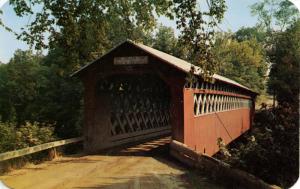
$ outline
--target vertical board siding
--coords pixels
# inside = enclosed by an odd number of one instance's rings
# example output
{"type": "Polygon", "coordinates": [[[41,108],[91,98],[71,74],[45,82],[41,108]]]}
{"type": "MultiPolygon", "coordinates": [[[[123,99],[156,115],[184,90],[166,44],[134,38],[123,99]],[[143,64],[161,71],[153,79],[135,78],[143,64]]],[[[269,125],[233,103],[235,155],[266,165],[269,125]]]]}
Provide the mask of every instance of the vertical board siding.
{"type": "MultiPolygon", "coordinates": [[[[251,124],[252,108],[253,108],[252,103],[253,99],[249,96],[233,93],[236,91],[225,89],[226,93],[225,95],[223,91],[211,90],[216,88],[213,86],[206,85],[207,90],[201,92],[199,89],[187,88],[183,89],[184,97],[184,143],[189,147],[197,152],[204,153],[210,156],[214,155],[219,149],[217,143],[217,138],[222,138],[226,144],[231,142],[249,129],[251,124]]],[[[199,85],[200,86],[205,86],[205,85],[199,85]]]]}

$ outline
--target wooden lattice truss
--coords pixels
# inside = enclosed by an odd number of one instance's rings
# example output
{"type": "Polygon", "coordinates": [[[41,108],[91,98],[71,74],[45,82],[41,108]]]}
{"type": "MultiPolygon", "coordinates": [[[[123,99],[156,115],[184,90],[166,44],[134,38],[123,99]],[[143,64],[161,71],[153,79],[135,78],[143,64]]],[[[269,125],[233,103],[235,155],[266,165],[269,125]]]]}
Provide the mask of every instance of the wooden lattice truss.
{"type": "Polygon", "coordinates": [[[117,135],[137,132],[157,128],[170,126],[169,106],[170,102],[169,91],[167,87],[162,80],[160,80],[157,76],[149,75],[142,75],[138,76],[128,75],[122,75],[120,76],[107,78],[99,83],[98,88],[100,92],[108,92],[110,99],[110,107],[111,135],[113,136],[117,135]]]}
{"type": "Polygon", "coordinates": [[[205,82],[201,82],[197,81],[193,86],[194,92],[194,115],[201,115],[215,112],[226,111],[243,108],[251,108],[252,104],[252,101],[250,96],[245,95],[239,90],[235,88],[228,85],[214,84],[205,82]]]}

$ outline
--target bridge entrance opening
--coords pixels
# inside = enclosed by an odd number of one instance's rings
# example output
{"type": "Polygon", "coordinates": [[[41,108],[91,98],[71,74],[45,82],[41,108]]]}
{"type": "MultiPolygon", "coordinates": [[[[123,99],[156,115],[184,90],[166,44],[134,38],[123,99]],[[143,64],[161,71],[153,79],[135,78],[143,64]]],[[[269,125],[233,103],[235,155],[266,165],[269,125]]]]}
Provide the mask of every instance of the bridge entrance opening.
{"type": "MultiPolygon", "coordinates": [[[[122,144],[144,140],[159,136],[166,135],[171,133],[170,112],[170,90],[163,80],[158,77],[160,76],[153,74],[117,74],[104,77],[99,80],[96,86],[97,97],[101,102],[106,101],[106,105],[98,108],[105,108],[105,115],[109,117],[108,119],[103,117],[103,115],[97,115],[107,120],[107,127],[106,132],[109,136],[104,136],[109,146],[116,146],[122,144]]],[[[106,126],[99,125],[99,127],[104,127],[106,126]]]]}
{"type": "Polygon", "coordinates": [[[132,134],[129,137],[143,131],[150,131],[154,129],[165,128],[170,127],[170,117],[169,112],[170,100],[170,96],[168,88],[162,80],[156,76],[148,74],[142,75],[127,75],[115,75],[107,78],[99,82],[99,92],[108,93],[109,97],[110,111],[110,124],[111,122],[110,134],[112,137],[117,136],[121,136],[125,134],[132,134]]]}

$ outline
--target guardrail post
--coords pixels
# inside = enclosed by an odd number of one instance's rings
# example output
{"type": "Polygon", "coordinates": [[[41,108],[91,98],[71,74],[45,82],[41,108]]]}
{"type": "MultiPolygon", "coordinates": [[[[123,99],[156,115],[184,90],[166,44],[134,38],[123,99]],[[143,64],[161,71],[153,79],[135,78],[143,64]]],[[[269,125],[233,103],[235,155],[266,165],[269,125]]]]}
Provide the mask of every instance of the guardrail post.
{"type": "Polygon", "coordinates": [[[56,158],[57,156],[57,152],[55,146],[54,148],[50,148],[48,154],[49,159],[52,160],[56,158]]]}

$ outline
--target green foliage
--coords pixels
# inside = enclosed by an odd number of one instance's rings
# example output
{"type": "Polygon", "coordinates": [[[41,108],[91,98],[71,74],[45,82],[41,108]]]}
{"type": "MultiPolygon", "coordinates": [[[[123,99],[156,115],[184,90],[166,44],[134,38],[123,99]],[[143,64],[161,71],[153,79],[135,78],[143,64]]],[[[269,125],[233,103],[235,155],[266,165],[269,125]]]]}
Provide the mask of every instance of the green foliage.
{"type": "Polygon", "coordinates": [[[270,94],[275,93],[278,103],[288,103],[291,105],[299,105],[299,98],[300,76],[299,66],[300,60],[300,20],[299,20],[284,32],[276,34],[275,40],[272,51],[270,54],[272,65],[270,75],[270,79],[268,85],[270,94]]]}
{"type": "Polygon", "coordinates": [[[217,144],[219,148],[220,153],[222,154],[224,158],[231,157],[231,155],[228,149],[227,148],[225,143],[222,138],[218,138],[217,140],[217,144]]]}
{"type": "Polygon", "coordinates": [[[94,60],[106,51],[122,41],[129,39],[139,41],[144,40],[144,34],[154,29],[156,23],[154,13],[158,15],[165,14],[170,15],[169,10],[172,2],[163,0],[155,1],[137,1],[133,0],[123,1],[114,1],[106,0],[100,1],[94,0],[76,1],[78,0],[64,1],[46,1],[35,0],[31,1],[21,0],[12,0],[10,2],[18,16],[22,16],[28,14],[33,14],[35,19],[31,22],[28,25],[18,37],[37,49],[46,48],[53,50],[57,49],[62,52],[63,58],[67,61],[61,62],[60,68],[68,74],[76,70],[81,66],[94,60]],[[35,6],[40,6],[42,10],[35,12],[31,9],[35,6]],[[49,32],[48,44],[45,43],[45,33],[49,32]]]}
{"type": "Polygon", "coordinates": [[[298,178],[299,172],[299,159],[298,161],[299,153],[299,117],[298,110],[287,104],[283,104],[273,109],[268,109],[258,112],[255,116],[254,125],[250,132],[231,144],[229,149],[231,157],[223,159],[233,165],[257,176],[269,183],[278,185],[285,188],[289,188],[295,183],[298,178]]]}
{"type": "Polygon", "coordinates": [[[290,2],[286,1],[265,0],[252,7],[260,17],[261,21],[260,27],[250,28],[243,28],[237,32],[233,37],[237,40],[226,39],[225,45],[220,41],[221,46],[216,45],[216,51],[220,53],[220,58],[228,57],[232,65],[223,66],[225,75],[240,82],[245,85],[257,90],[263,90],[264,78],[266,67],[262,65],[266,59],[271,62],[271,68],[267,84],[269,94],[275,94],[279,105],[273,109],[264,108],[255,115],[255,119],[253,127],[247,134],[230,144],[229,149],[231,156],[219,155],[225,161],[237,167],[253,174],[261,178],[269,183],[275,184],[287,188],[293,185],[298,178],[299,172],[299,163],[298,159],[299,155],[299,86],[300,72],[299,74],[300,50],[300,22],[295,20],[299,15],[291,10],[293,9],[290,2]],[[234,64],[239,65],[234,69],[232,69],[234,64]],[[278,10],[273,7],[279,6],[278,10]],[[293,15],[287,18],[286,15],[293,15]],[[227,71],[231,75],[226,75],[227,71]],[[271,7],[272,11],[267,10],[271,7]],[[228,51],[224,50],[226,47],[228,51]],[[240,62],[244,64],[237,64],[240,62]]]}
{"type": "Polygon", "coordinates": [[[0,120],[5,121],[14,119],[14,115],[15,115],[14,111],[9,100],[9,95],[6,87],[8,79],[7,74],[7,65],[5,64],[0,64],[0,102],[0,120]]]}
{"type": "Polygon", "coordinates": [[[37,145],[52,141],[56,140],[55,139],[55,137],[53,135],[54,128],[50,125],[40,124],[36,122],[33,123],[25,122],[25,124],[20,126],[17,130],[16,133],[16,142],[17,146],[16,146],[18,149],[37,145]]]}
{"type": "MultiPolygon", "coordinates": [[[[0,18],[0,27],[4,28],[6,31],[11,32],[13,32],[16,36],[16,34],[11,28],[4,24],[1,18],[1,17],[0,18]]],[[[1,11],[0,9],[0,16],[2,15],[3,13],[2,9],[1,11]]]]}
{"type": "Polygon", "coordinates": [[[254,39],[247,40],[240,42],[230,38],[225,37],[219,37],[216,42],[215,46],[213,50],[217,59],[221,64],[220,68],[219,73],[224,76],[232,79],[254,90],[259,92],[263,91],[265,86],[267,67],[268,66],[266,58],[263,47],[254,39]]]}
{"type": "Polygon", "coordinates": [[[70,137],[78,136],[81,132],[82,120],[82,106],[83,102],[82,97],[82,85],[80,81],[76,78],[70,78],[70,76],[65,73],[65,69],[61,69],[61,65],[68,60],[61,49],[58,48],[50,51],[47,57],[43,60],[42,65],[47,66],[48,70],[45,76],[48,80],[45,90],[42,92],[45,94],[38,97],[39,102],[37,105],[41,104],[45,104],[48,106],[42,106],[40,110],[41,112],[41,120],[53,120],[55,123],[55,132],[58,136],[63,138],[70,137]]]}
{"type": "Polygon", "coordinates": [[[170,27],[168,27],[160,25],[156,34],[152,40],[152,47],[159,50],[167,53],[172,55],[183,59],[187,59],[188,53],[188,49],[187,49],[181,44],[180,43],[178,39],[175,35],[174,30],[170,27]]]}
{"type": "Polygon", "coordinates": [[[289,1],[285,0],[264,0],[254,4],[250,7],[253,15],[258,16],[259,20],[256,27],[259,31],[264,33],[264,38],[263,43],[269,57],[271,56],[269,51],[271,51],[273,47],[276,42],[274,38],[276,38],[277,33],[283,32],[297,21],[300,17],[299,11],[294,5],[294,4],[289,1]]]}
{"type": "Polygon", "coordinates": [[[155,36],[155,42],[153,46],[153,48],[155,48],[167,53],[170,54],[174,55],[174,51],[176,48],[177,43],[177,39],[175,36],[174,31],[173,29],[169,27],[165,27],[161,25],[158,27],[158,31],[155,36]]]}
{"type": "Polygon", "coordinates": [[[254,39],[260,43],[263,43],[265,41],[266,37],[266,32],[261,29],[262,28],[256,27],[242,27],[236,32],[235,32],[233,37],[239,42],[243,42],[242,41],[254,39]]]}
{"type": "Polygon", "coordinates": [[[251,11],[253,15],[257,15],[259,19],[259,26],[264,28],[266,31],[271,32],[272,30],[276,30],[278,29],[282,31],[283,30],[293,24],[299,17],[299,12],[297,8],[290,1],[284,0],[263,0],[252,5],[251,7],[251,11]]]}
{"type": "Polygon", "coordinates": [[[44,79],[40,72],[41,67],[39,63],[42,58],[40,55],[33,55],[31,51],[25,51],[17,50],[12,58],[8,64],[1,65],[0,70],[0,93],[1,91],[0,104],[1,108],[0,113],[2,121],[16,121],[18,126],[27,119],[31,119],[29,106],[35,99],[39,95],[37,90],[41,87],[39,82],[44,79]]]}
{"type": "Polygon", "coordinates": [[[4,123],[0,122],[0,153],[10,151],[10,150],[14,150],[17,144],[16,143],[16,138],[15,129],[13,125],[12,124],[4,123]]]}
{"type": "Polygon", "coordinates": [[[18,50],[8,64],[0,65],[0,108],[0,121],[7,122],[16,122],[17,127],[23,124],[27,121],[53,124],[55,127],[55,133],[60,137],[65,138],[79,135],[81,126],[81,106],[82,102],[81,97],[81,85],[78,81],[68,77],[69,76],[62,76],[54,61],[60,61],[60,58],[53,58],[52,53],[45,58],[43,58],[39,55],[35,55],[28,51],[22,51],[18,50]],[[51,57],[51,63],[48,62],[51,57]]]}
{"type": "Polygon", "coordinates": [[[37,145],[52,141],[53,141],[57,138],[54,135],[54,129],[52,125],[41,124],[36,122],[32,123],[27,122],[19,127],[15,127],[13,124],[9,123],[4,123],[0,122],[0,153],[19,149],[23,148],[37,145]]]}
{"type": "Polygon", "coordinates": [[[208,79],[211,76],[217,71],[219,63],[215,59],[211,49],[213,46],[215,33],[214,29],[221,21],[223,17],[226,10],[225,0],[207,0],[207,10],[204,8],[194,0],[175,0],[175,6],[174,10],[176,15],[177,21],[177,28],[181,30],[180,39],[183,45],[187,47],[190,51],[191,62],[195,65],[199,66],[203,71],[202,75],[204,79],[208,79]]]}

